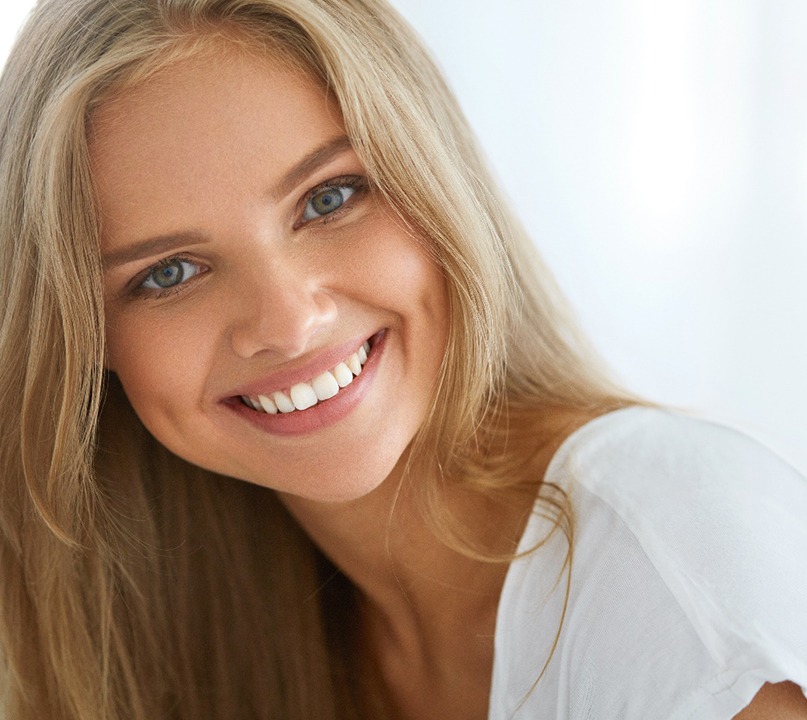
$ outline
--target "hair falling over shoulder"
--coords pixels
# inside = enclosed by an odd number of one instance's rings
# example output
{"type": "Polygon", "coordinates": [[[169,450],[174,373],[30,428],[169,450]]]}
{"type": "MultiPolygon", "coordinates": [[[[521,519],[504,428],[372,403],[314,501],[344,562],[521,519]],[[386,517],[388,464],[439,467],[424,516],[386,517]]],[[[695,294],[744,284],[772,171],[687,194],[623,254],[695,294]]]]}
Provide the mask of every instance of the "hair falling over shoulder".
{"type": "MultiPolygon", "coordinates": [[[[0,640],[3,716],[12,720],[121,720],[253,718],[344,718],[372,716],[373,691],[350,661],[357,638],[355,598],[347,581],[326,582],[335,573],[269,490],[209,474],[169,454],[143,429],[113,375],[104,371],[104,324],[98,220],[87,148],[94,110],[104,101],[185,54],[213,51],[212,36],[291,62],[324,83],[340,104],[349,136],[371,179],[389,197],[404,223],[425,239],[448,279],[452,330],[431,413],[415,441],[414,465],[427,459],[484,493],[524,481],[522,469],[533,449],[528,441],[510,442],[510,427],[535,427],[543,407],[606,409],[628,402],[601,374],[524,232],[504,208],[451,93],[413,32],[380,0],[42,0],[21,34],[0,81],[0,466],[0,640]]],[[[424,504],[436,523],[447,523],[435,488],[424,487],[424,504]]]]}

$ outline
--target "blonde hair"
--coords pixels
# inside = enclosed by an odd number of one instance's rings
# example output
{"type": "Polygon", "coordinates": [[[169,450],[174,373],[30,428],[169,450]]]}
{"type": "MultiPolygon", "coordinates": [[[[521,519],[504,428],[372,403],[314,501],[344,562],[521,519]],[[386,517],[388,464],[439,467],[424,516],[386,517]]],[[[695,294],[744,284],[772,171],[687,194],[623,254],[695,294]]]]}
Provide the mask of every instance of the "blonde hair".
{"type": "MultiPolygon", "coordinates": [[[[271,491],[212,475],[173,457],[142,429],[114,376],[105,375],[99,228],[87,150],[88,125],[98,104],[184,54],[211,50],[205,38],[216,37],[282,58],[317,76],[338,101],[349,136],[373,183],[389,198],[405,225],[425,243],[447,275],[451,312],[451,335],[431,411],[414,444],[413,463],[433,463],[449,476],[487,494],[522,483],[536,441],[513,442],[513,427],[535,428],[549,407],[602,411],[627,402],[598,369],[527,237],[503,206],[460,111],[435,66],[407,25],[381,0],[47,0],[40,2],[18,40],[0,83],[0,383],[0,461],[3,503],[0,509],[0,629],[5,717],[150,720],[157,718],[350,718],[375,713],[372,686],[359,683],[355,592],[298,528],[271,491]]],[[[417,488],[434,525],[449,527],[437,487],[417,488]]],[[[461,545],[461,529],[445,537],[461,545]]]]}

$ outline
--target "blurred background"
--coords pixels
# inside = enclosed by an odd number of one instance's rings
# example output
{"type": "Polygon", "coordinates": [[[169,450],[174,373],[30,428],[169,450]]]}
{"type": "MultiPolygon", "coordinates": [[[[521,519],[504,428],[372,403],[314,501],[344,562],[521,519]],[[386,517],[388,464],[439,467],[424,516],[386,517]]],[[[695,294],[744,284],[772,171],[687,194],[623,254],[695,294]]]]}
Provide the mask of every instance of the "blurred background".
{"type": "MultiPolygon", "coordinates": [[[[807,473],[807,4],[802,0],[480,0],[392,0],[432,48],[479,136],[497,177],[577,311],[582,324],[620,380],[642,395],[717,419],[750,432],[807,473]]],[[[3,59],[31,3],[19,0],[0,11],[0,55],[3,59]]]]}

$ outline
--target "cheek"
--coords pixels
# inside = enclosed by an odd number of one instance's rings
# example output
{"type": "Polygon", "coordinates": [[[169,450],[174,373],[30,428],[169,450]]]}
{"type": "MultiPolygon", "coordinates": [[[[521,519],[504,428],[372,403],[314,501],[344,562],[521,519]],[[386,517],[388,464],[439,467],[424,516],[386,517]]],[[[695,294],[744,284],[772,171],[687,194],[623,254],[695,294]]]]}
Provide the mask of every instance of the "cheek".
{"type": "Polygon", "coordinates": [[[442,345],[448,325],[449,311],[448,288],[442,269],[428,256],[427,251],[414,243],[407,248],[391,254],[395,261],[386,280],[389,291],[394,293],[395,301],[400,307],[411,308],[411,316],[419,329],[428,328],[427,332],[434,335],[430,338],[434,346],[442,345]]]}
{"type": "Polygon", "coordinates": [[[152,419],[164,415],[173,416],[187,399],[195,395],[190,391],[199,384],[205,375],[207,353],[198,341],[202,335],[189,324],[167,321],[157,322],[152,318],[147,321],[136,317],[110,317],[107,333],[109,369],[116,373],[134,409],[146,425],[150,425],[152,419]]]}
{"type": "Polygon", "coordinates": [[[365,287],[377,300],[385,299],[386,303],[397,308],[406,308],[416,313],[427,313],[436,324],[448,318],[448,295],[446,281],[442,270],[430,256],[428,250],[416,239],[407,234],[396,222],[386,217],[369,235],[360,237],[360,245],[352,254],[351,266],[354,287],[365,287]]]}

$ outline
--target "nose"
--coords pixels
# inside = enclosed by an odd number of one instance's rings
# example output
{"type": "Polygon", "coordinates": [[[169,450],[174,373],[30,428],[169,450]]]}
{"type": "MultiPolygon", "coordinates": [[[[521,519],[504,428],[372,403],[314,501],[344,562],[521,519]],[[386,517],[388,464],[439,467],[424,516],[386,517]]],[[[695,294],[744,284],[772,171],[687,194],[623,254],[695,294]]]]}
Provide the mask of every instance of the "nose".
{"type": "Polygon", "coordinates": [[[278,261],[253,267],[248,279],[240,282],[236,292],[239,299],[233,306],[231,333],[231,345],[236,354],[248,359],[261,352],[269,352],[291,359],[306,352],[315,336],[336,319],[337,307],[333,297],[314,274],[287,262],[278,261]]]}

